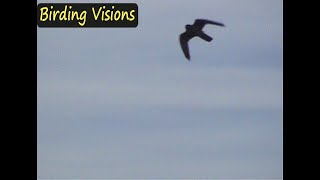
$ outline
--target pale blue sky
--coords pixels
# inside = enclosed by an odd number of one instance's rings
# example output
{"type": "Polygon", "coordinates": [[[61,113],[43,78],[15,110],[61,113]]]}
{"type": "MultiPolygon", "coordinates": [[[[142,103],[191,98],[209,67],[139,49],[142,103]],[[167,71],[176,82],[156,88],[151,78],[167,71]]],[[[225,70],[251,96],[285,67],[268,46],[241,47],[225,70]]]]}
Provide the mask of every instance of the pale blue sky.
{"type": "MultiPolygon", "coordinates": [[[[139,24],[137,28],[38,28],[38,178],[45,178],[282,178],[283,174],[282,148],[283,144],[283,78],[283,25],[283,4],[281,0],[200,0],[194,1],[178,0],[170,1],[140,0],[132,1],[119,0],[115,1],[70,1],[74,2],[136,2],[139,8],[139,24]],[[227,27],[205,26],[204,31],[213,38],[212,44],[196,38],[190,40],[191,63],[184,58],[178,40],[179,34],[184,31],[184,25],[192,23],[197,18],[205,18],[223,22],[227,27]]],[[[37,1],[42,2],[67,2],[65,1],[37,1]]]]}

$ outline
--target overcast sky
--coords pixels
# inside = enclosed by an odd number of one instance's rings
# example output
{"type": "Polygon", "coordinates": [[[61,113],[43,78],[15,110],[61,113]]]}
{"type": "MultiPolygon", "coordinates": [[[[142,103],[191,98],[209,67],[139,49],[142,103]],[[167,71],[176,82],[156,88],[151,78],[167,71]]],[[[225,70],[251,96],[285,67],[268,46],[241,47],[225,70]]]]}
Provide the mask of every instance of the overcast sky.
{"type": "MultiPolygon", "coordinates": [[[[38,64],[38,178],[220,178],[282,178],[283,174],[283,104],[282,100],[283,94],[283,2],[279,0],[161,0],[135,0],[96,1],[70,1],[74,2],[136,2],[139,8],[139,24],[137,28],[38,28],[37,42],[38,64]],[[210,44],[198,38],[192,39],[189,44],[191,56],[190,63],[185,59],[178,41],[179,34],[183,32],[185,24],[192,24],[196,18],[204,18],[223,22],[227,27],[207,26],[203,30],[214,39],[210,44]]],[[[69,1],[37,1],[42,2],[71,2],[69,1]]]]}

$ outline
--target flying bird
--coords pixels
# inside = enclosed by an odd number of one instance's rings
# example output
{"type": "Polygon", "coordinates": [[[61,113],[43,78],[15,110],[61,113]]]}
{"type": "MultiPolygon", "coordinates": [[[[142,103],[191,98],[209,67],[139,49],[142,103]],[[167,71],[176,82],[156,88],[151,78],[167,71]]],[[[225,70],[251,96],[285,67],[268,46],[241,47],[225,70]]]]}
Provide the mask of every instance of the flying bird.
{"type": "Polygon", "coordinates": [[[184,33],[180,34],[180,44],[183,52],[186,58],[190,61],[190,56],[188,44],[189,40],[196,36],[208,42],[211,42],[213,38],[204,33],[202,30],[206,24],[210,24],[220,26],[224,26],[224,24],[217,22],[209,20],[203,19],[196,19],[193,25],[188,25],[190,24],[185,25],[185,27],[186,31],[184,33]]]}

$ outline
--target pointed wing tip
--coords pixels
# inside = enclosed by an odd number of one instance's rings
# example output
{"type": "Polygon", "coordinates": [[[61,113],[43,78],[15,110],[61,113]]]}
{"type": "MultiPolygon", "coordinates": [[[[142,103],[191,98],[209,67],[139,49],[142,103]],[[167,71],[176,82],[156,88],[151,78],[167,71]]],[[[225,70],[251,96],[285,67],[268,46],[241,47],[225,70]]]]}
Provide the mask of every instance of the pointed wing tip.
{"type": "Polygon", "coordinates": [[[185,54],[185,58],[189,61],[191,60],[190,54],[185,54]]]}
{"type": "Polygon", "coordinates": [[[225,24],[219,22],[215,22],[215,25],[222,26],[220,27],[225,27],[225,24]]]}
{"type": "Polygon", "coordinates": [[[225,27],[225,25],[223,23],[211,20],[207,19],[203,18],[205,19],[196,19],[195,22],[200,21],[206,21],[207,23],[216,24],[214,25],[225,27]]]}

